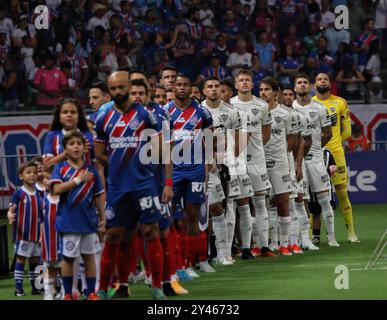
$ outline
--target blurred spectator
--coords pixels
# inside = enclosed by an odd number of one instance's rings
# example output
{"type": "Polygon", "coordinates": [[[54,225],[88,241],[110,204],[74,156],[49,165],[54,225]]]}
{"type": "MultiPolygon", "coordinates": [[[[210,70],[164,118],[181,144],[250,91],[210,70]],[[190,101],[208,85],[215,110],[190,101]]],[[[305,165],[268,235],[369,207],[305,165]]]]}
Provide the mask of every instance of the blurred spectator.
{"type": "Polygon", "coordinates": [[[167,29],[174,28],[180,20],[181,18],[181,5],[180,0],[176,1],[177,0],[163,0],[160,8],[161,10],[161,15],[163,23],[163,26],[167,29]],[[178,3],[179,5],[176,4],[178,3]]]}
{"type": "Polygon", "coordinates": [[[176,69],[185,74],[193,81],[195,70],[195,66],[193,62],[194,60],[195,48],[193,44],[188,37],[187,30],[181,29],[176,32],[178,32],[176,43],[172,50],[173,57],[175,61],[175,65],[176,69]]]}
{"type": "Polygon", "coordinates": [[[339,95],[345,99],[357,99],[361,98],[361,91],[360,84],[364,82],[365,80],[364,76],[360,72],[356,70],[356,66],[354,64],[352,60],[346,61],[346,63],[338,73],[336,77],[336,81],[339,86],[339,95]]]}
{"type": "Polygon", "coordinates": [[[232,73],[233,77],[235,77],[239,70],[244,68],[245,69],[249,68],[252,66],[251,59],[252,55],[248,52],[246,52],[246,41],[240,39],[237,43],[236,51],[230,54],[230,55],[227,61],[226,65],[232,73]]]}
{"type": "Polygon", "coordinates": [[[7,44],[7,36],[5,32],[0,32],[0,65],[4,64],[5,58],[10,51],[11,50],[11,46],[7,44]]]}
{"type": "Polygon", "coordinates": [[[23,61],[26,73],[27,74],[33,69],[35,68],[35,64],[33,59],[34,51],[32,40],[27,36],[23,36],[22,41],[23,47],[22,45],[21,52],[23,61]]]}
{"type": "Polygon", "coordinates": [[[194,83],[192,83],[191,86],[191,93],[190,97],[193,99],[195,99],[200,102],[202,101],[202,96],[200,88],[198,84],[194,83]]]}
{"type": "Polygon", "coordinates": [[[143,0],[132,0],[133,4],[133,12],[136,17],[144,17],[146,14],[147,8],[148,10],[147,3],[149,1],[143,0]]]}
{"type": "Polygon", "coordinates": [[[350,49],[350,45],[346,43],[342,42],[343,43],[340,43],[335,55],[335,71],[338,72],[342,66],[348,62],[348,60],[354,60],[350,49]]]}
{"type": "Polygon", "coordinates": [[[350,44],[350,34],[347,30],[343,29],[339,30],[335,28],[334,24],[330,24],[326,30],[325,30],[324,34],[327,39],[328,43],[327,47],[330,52],[334,55],[335,55],[337,50],[338,50],[340,43],[343,43],[350,44]]]}
{"type": "Polygon", "coordinates": [[[64,73],[60,70],[55,67],[55,56],[48,54],[44,60],[44,67],[40,68],[36,73],[34,79],[34,88],[38,90],[37,101],[37,110],[53,110],[54,106],[58,103],[60,98],[63,96],[62,93],[68,86],[68,81],[64,73]]]}
{"type": "Polygon", "coordinates": [[[167,93],[166,89],[162,86],[160,85],[156,85],[154,94],[152,97],[153,101],[158,104],[163,106],[164,105],[166,104],[167,100],[167,93]]]}
{"type": "Polygon", "coordinates": [[[151,35],[155,35],[157,33],[161,31],[161,25],[158,23],[157,18],[157,13],[154,9],[150,9],[146,11],[145,20],[145,21],[140,29],[142,37],[142,38],[145,42],[148,41],[148,37],[151,35]]]}
{"type": "Polygon", "coordinates": [[[347,151],[352,152],[366,151],[370,149],[370,141],[364,136],[363,131],[363,127],[359,124],[356,124],[352,125],[352,135],[347,141],[345,146],[347,151]]]}
{"type": "Polygon", "coordinates": [[[293,84],[294,77],[298,74],[301,68],[301,65],[295,54],[293,52],[293,48],[291,44],[287,44],[285,47],[285,51],[278,63],[279,79],[282,85],[283,84],[289,84],[287,85],[293,84]]]}
{"type": "Polygon", "coordinates": [[[123,27],[129,30],[133,30],[136,24],[136,20],[133,14],[132,13],[132,6],[131,1],[126,1],[124,0],[120,2],[120,4],[119,17],[123,25],[123,27]]]}
{"type": "Polygon", "coordinates": [[[206,26],[211,27],[213,24],[212,19],[214,18],[214,14],[212,10],[209,7],[208,1],[206,0],[202,1],[201,1],[199,13],[200,20],[203,26],[206,26]]]}
{"type": "Polygon", "coordinates": [[[233,11],[232,9],[228,9],[225,14],[224,20],[221,28],[221,32],[225,34],[227,38],[227,42],[229,46],[233,46],[235,43],[236,38],[236,34],[242,30],[239,22],[237,22],[233,11]]]}
{"type": "Polygon", "coordinates": [[[266,31],[262,31],[259,35],[259,39],[255,47],[255,51],[254,52],[258,54],[260,59],[261,67],[269,73],[272,73],[274,60],[276,55],[276,51],[275,47],[272,43],[268,42],[268,37],[266,31]]]}
{"type": "Polygon", "coordinates": [[[259,84],[263,78],[264,78],[268,75],[267,74],[266,70],[262,69],[261,66],[260,62],[259,57],[256,53],[252,57],[252,67],[251,69],[253,81],[254,86],[252,91],[254,95],[259,96],[259,84]]]}
{"type": "Polygon", "coordinates": [[[363,28],[363,32],[357,36],[354,42],[354,46],[353,51],[358,54],[357,62],[360,72],[362,72],[367,62],[368,56],[368,50],[370,45],[372,41],[378,39],[375,30],[375,23],[374,19],[370,18],[364,21],[363,28]]]}
{"type": "Polygon", "coordinates": [[[90,30],[93,35],[94,33],[95,29],[97,26],[101,26],[106,30],[110,29],[109,28],[109,21],[105,15],[107,12],[107,7],[104,5],[100,3],[96,3],[93,7],[92,11],[93,11],[94,16],[88,21],[86,28],[89,32],[90,30]]]}
{"type": "Polygon", "coordinates": [[[271,14],[271,13],[267,7],[266,2],[265,0],[257,0],[257,2],[254,10],[250,17],[249,26],[249,30],[256,34],[258,32],[259,32],[265,28],[266,22],[266,18],[272,15],[271,14]]]}
{"type": "Polygon", "coordinates": [[[288,45],[292,46],[293,54],[297,57],[301,57],[304,55],[305,51],[303,47],[303,43],[302,38],[298,37],[296,25],[292,24],[288,27],[284,41],[285,46],[288,45]]]}
{"type": "Polygon", "coordinates": [[[278,18],[278,27],[281,34],[286,34],[289,29],[291,25],[298,26],[300,26],[300,18],[299,20],[300,13],[297,5],[298,1],[292,0],[285,0],[283,1],[278,1],[277,3],[276,10],[276,14],[278,18]]]}
{"type": "Polygon", "coordinates": [[[0,90],[2,99],[4,106],[5,111],[17,111],[19,103],[18,80],[15,62],[11,55],[8,55],[5,60],[3,67],[3,76],[0,85],[0,90]]]}
{"type": "Polygon", "coordinates": [[[220,59],[220,65],[225,66],[227,62],[227,60],[230,54],[228,47],[227,48],[226,38],[223,34],[219,34],[221,35],[218,35],[216,41],[216,45],[214,49],[213,50],[213,54],[216,54],[220,59]]]}
{"type": "Polygon", "coordinates": [[[205,26],[204,28],[203,26],[203,31],[201,39],[196,42],[196,49],[197,55],[196,53],[197,63],[199,65],[208,65],[210,61],[211,55],[216,44],[216,42],[210,38],[211,36],[211,28],[207,26],[205,26]]]}
{"type": "Polygon", "coordinates": [[[188,35],[188,39],[193,40],[200,40],[201,36],[202,36],[203,26],[201,22],[199,9],[196,7],[194,7],[188,11],[186,20],[185,21],[188,32],[187,37],[188,35]]]}
{"type": "Polygon", "coordinates": [[[318,24],[320,28],[325,29],[329,27],[329,25],[334,23],[336,18],[334,13],[330,11],[330,1],[328,0],[321,0],[321,8],[319,12],[313,15],[313,21],[318,24]]]}
{"type": "Polygon", "coordinates": [[[31,44],[34,48],[37,44],[36,35],[36,31],[33,25],[28,22],[28,16],[26,15],[21,15],[19,20],[18,27],[12,33],[12,45],[15,47],[21,47],[22,45],[22,39],[24,36],[28,36],[31,40],[31,44]]]}
{"type": "Polygon", "coordinates": [[[6,16],[5,8],[1,6],[0,7],[0,32],[4,32],[6,34],[7,40],[7,44],[10,45],[11,43],[11,36],[14,29],[14,24],[12,20],[6,16]]]}
{"type": "Polygon", "coordinates": [[[332,77],[334,69],[333,70],[334,60],[332,53],[328,50],[327,45],[327,38],[324,36],[320,36],[319,41],[318,39],[317,47],[310,52],[309,57],[313,58],[316,61],[317,65],[317,72],[320,73],[326,73],[330,75],[330,77],[332,77]]]}
{"type": "Polygon", "coordinates": [[[362,30],[362,26],[365,20],[366,20],[366,16],[362,6],[358,5],[359,1],[353,0],[348,0],[347,3],[349,14],[349,31],[351,36],[351,40],[354,40],[356,36],[360,34],[362,30]]]}
{"type": "Polygon", "coordinates": [[[316,23],[313,23],[309,25],[309,26],[307,34],[304,38],[303,42],[306,49],[309,52],[316,46],[321,35],[320,29],[316,23]]]}
{"type": "Polygon", "coordinates": [[[226,68],[220,65],[220,58],[217,54],[213,53],[212,56],[210,60],[210,64],[208,67],[204,67],[201,71],[196,80],[196,82],[200,83],[204,81],[207,78],[211,76],[215,76],[216,77],[220,80],[222,80],[230,76],[230,75],[226,68]]]}
{"type": "Polygon", "coordinates": [[[386,66],[387,52],[387,1],[385,0],[376,0],[376,6],[375,27],[380,42],[381,48],[381,56],[383,57],[382,62],[383,60],[383,65],[386,66]]]}
{"type": "Polygon", "coordinates": [[[279,37],[278,33],[275,28],[273,16],[267,16],[265,20],[265,26],[264,30],[266,31],[268,38],[268,42],[272,42],[275,47],[277,52],[279,52],[280,49],[279,44],[279,37]]]}

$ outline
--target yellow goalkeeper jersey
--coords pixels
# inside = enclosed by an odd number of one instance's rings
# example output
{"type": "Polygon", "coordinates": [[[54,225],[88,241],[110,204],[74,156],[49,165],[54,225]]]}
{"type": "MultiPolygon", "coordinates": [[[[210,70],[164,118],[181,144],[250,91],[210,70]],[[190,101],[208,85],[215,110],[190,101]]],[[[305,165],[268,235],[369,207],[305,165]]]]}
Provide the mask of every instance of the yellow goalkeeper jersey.
{"type": "Polygon", "coordinates": [[[337,152],[343,152],[343,142],[351,136],[351,122],[349,109],[346,100],[340,97],[331,94],[329,98],[325,100],[319,100],[315,95],[312,99],[321,103],[325,106],[328,113],[331,117],[332,125],[332,136],[331,140],[327,143],[326,148],[330,150],[332,153],[337,152]]]}

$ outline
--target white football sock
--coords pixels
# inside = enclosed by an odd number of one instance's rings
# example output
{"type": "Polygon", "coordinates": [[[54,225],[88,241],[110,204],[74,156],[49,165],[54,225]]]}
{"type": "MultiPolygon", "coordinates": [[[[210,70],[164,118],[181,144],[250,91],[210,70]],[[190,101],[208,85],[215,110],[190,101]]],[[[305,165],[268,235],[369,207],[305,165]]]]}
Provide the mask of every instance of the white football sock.
{"type": "Polygon", "coordinates": [[[334,231],[334,213],[331,206],[330,201],[330,196],[329,192],[324,192],[326,193],[318,194],[316,196],[319,204],[320,204],[322,211],[321,213],[324,221],[326,225],[328,236],[328,241],[329,241],[335,238],[334,231]]]}
{"type": "Polygon", "coordinates": [[[260,247],[258,231],[255,217],[252,217],[252,248],[260,247]]]}
{"type": "Polygon", "coordinates": [[[255,210],[255,215],[259,238],[259,246],[260,248],[264,247],[268,247],[269,229],[269,218],[266,206],[266,202],[265,195],[260,195],[262,196],[254,196],[253,195],[252,200],[255,210]]]}
{"type": "Polygon", "coordinates": [[[284,216],[286,217],[279,216],[278,218],[279,226],[279,230],[280,246],[283,247],[288,247],[289,232],[291,220],[290,216],[284,216]]]}
{"type": "Polygon", "coordinates": [[[212,217],[212,221],[213,231],[215,235],[217,246],[217,256],[220,257],[227,255],[227,244],[228,238],[227,231],[227,222],[224,214],[223,212],[220,216],[216,216],[212,217]]]}
{"type": "Polygon", "coordinates": [[[289,199],[289,212],[291,220],[290,231],[290,244],[293,245],[298,245],[299,231],[299,224],[298,217],[295,206],[295,199],[293,198],[294,199],[289,199]]]}
{"type": "Polygon", "coordinates": [[[237,206],[239,215],[240,215],[240,229],[242,241],[242,249],[248,248],[249,250],[251,242],[252,226],[252,219],[250,211],[250,208],[248,204],[240,206],[237,206]]]}
{"type": "Polygon", "coordinates": [[[302,242],[309,240],[309,233],[310,223],[306,210],[304,202],[299,203],[297,202],[296,201],[295,206],[295,207],[298,217],[300,232],[302,242]]]}
{"type": "Polygon", "coordinates": [[[234,236],[235,228],[236,215],[235,214],[235,201],[232,199],[228,199],[227,204],[227,208],[226,219],[228,232],[227,230],[228,237],[227,246],[227,255],[231,255],[231,250],[234,236]]]}
{"type": "Polygon", "coordinates": [[[271,207],[269,210],[269,232],[271,243],[277,246],[278,246],[278,237],[279,239],[278,230],[278,221],[277,208],[275,207],[271,207]]]}
{"type": "MultiPolygon", "coordinates": [[[[100,268],[101,260],[102,248],[101,248],[101,251],[100,251],[95,254],[96,272],[96,285],[95,292],[98,292],[99,288],[100,280],[100,268]]],[[[100,245],[101,247],[104,245],[100,243],[100,245]]]]}

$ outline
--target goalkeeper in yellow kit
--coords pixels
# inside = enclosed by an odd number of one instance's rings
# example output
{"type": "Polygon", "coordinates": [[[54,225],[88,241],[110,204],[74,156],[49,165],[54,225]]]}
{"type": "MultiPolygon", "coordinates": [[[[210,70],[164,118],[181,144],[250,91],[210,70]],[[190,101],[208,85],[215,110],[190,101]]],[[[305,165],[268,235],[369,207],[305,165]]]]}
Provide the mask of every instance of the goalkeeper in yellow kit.
{"type": "Polygon", "coordinates": [[[349,109],[346,100],[330,93],[331,85],[330,80],[328,75],[324,73],[319,73],[315,79],[315,86],[317,91],[317,95],[311,98],[321,103],[326,107],[327,111],[331,116],[332,126],[332,137],[325,147],[331,152],[335,160],[337,168],[337,172],[332,176],[332,180],[339,202],[339,206],[347,227],[348,237],[348,242],[360,242],[355,232],[353,222],[352,207],[349,199],[347,190],[348,180],[348,176],[344,151],[343,142],[351,136],[351,123],[349,109]]]}

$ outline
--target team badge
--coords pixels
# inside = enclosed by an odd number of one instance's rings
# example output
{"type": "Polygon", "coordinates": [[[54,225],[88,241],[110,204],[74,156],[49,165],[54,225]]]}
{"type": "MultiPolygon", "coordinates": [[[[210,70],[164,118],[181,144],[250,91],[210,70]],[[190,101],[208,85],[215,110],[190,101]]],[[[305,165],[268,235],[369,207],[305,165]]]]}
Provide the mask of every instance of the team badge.
{"type": "Polygon", "coordinates": [[[308,114],[312,117],[310,118],[313,118],[318,114],[314,111],[312,111],[308,114]]]}
{"type": "Polygon", "coordinates": [[[65,245],[66,249],[66,250],[71,251],[75,248],[75,244],[74,242],[70,240],[71,241],[67,241],[65,245]]]}
{"type": "Polygon", "coordinates": [[[115,215],[113,209],[111,207],[107,207],[105,210],[105,215],[107,220],[111,220],[113,219],[115,215]]]}
{"type": "Polygon", "coordinates": [[[274,120],[277,122],[275,123],[280,123],[282,119],[281,117],[274,117],[274,120]]]}
{"type": "Polygon", "coordinates": [[[228,116],[229,115],[223,114],[221,116],[222,121],[225,122],[227,120],[228,116]]]}
{"type": "Polygon", "coordinates": [[[335,108],[333,107],[330,108],[331,112],[335,112],[335,108]]]}
{"type": "Polygon", "coordinates": [[[198,123],[199,119],[195,116],[193,117],[189,120],[189,124],[193,126],[194,126],[198,123]]]}
{"type": "Polygon", "coordinates": [[[22,250],[20,251],[27,252],[28,250],[28,244],[27,243],[23,243],[20,248],[22,250]]]}
{"type": "Polygon", "coordinates": [[[251,112],[254,114],[252,115],[256,115],[261,111],[259,109],[253,108],[252,107],[251,112]]]}
{"type": "Polygon", "coordinates": [[[132,120],[129,125],[129,128],[134,131],[138,129],[140,125],[140,123],[138,119],[136,118],[132,120]]]}

